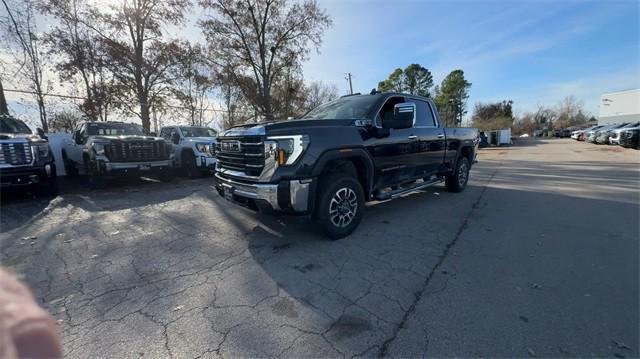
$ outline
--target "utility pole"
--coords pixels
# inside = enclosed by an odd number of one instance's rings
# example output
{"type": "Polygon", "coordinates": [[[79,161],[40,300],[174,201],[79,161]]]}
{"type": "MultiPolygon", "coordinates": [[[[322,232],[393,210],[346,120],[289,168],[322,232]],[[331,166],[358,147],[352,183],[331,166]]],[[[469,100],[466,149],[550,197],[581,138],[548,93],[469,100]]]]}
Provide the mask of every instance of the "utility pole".
{"type": "Polygon", "coordinates": [[[6,100],[3,89],[1,79],[0,81],[0,115],[7,114],[8,116],[8,109],[6,100]]]}
{"type": "Polygon", "coordinates": [[[353,94],[352,81],[352,74],[350,73],[346,73],[347,77],[344,79],[347,79],[349,84],[350,93],[351,95],[353,94]]]}

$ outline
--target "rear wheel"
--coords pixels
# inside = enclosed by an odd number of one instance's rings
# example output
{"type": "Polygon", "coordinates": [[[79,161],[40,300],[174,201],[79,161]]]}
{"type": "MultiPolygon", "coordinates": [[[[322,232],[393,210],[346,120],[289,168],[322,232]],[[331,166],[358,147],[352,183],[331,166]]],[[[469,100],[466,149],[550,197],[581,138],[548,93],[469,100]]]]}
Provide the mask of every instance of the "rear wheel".
{"type": "Polygon", "coordinates": [[[333,174],[322,178],[319,186],[320,190],[315,212],[315,221],[321,228],[325,235],[332,239],[340,239],[352,233],[361,221],[364,207],[364,192],[361,185],[354,177],[344,174],[333,174]]]}
{"type": "Polygon", "coordinates": [[[469,160],[463,156],[458,159],[454,172],[446,176],[445,181],[446,188],[451,192],[462,192],[466,187],[468,180],[470,167],[469,160]]]}

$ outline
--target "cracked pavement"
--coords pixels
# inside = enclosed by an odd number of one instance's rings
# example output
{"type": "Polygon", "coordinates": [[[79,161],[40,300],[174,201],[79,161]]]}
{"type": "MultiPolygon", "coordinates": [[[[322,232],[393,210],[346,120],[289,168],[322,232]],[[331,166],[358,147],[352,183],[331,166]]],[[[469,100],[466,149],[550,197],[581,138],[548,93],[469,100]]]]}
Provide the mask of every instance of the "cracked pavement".
{"type": "Polygon", "coordinates": [[[211,178],[160,183],[141,181],[114,185],[101,191],[90,191],[71,183],[54,200],[16,199],[2,202],[0,244],[2,265],[16,272],[31,287],[42,306],[58,320],[66,357],[153,357],[198,358],[221,357],[530,356],[638,355],[638,153],[611,151],[566,140],[542,141],[532,139],[517,147],[483,150],[465,193],[451,194],[440,185],[393,201],[368,205],[361,226],[348,238],[333,242],[318,235],[304,218],[264,216],[227,203],[214,192],[211,178]],[[625,343],[630,349],[615,348],[612,342],[625,343]],[[611,226],[601,233],[595,233],[603,224],[611,226]],[[558,157],[555,163],[548,160],[551,153],[558,157]],[[602,244],[602,237],[614,243],[602,244]]]}

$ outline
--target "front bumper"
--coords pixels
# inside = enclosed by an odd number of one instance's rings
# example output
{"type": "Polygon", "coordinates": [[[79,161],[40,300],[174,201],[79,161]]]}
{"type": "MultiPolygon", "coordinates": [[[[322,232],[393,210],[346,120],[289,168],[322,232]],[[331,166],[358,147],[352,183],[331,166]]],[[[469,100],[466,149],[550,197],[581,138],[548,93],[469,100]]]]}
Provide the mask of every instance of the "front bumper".
{"type": "Polygon", "coordinates": [[[50,163],[38,166],[29,166],[0,167],[0,188],[21,187],[38,185],[39,184],[45,183],[53,179],[56,175],[55,164],[50,163]]]}
{"type": "Polygon", "coordinates": [[[215,157],[201,155],[196,157],[196,166],[203,169],[207,169],[214,172],[217,161],[215,157]]]}
{"type": "Polygon", "coordinates": [[[272,210],[279,212],[286,212],[302,214],[308,213],[311,207],[311,202],[314,183],[312,179],[298,180],[290,180],[282,181],[276,184],[272,183],[251,183],[241,182],[224,177],[216,173],[216,188],[219,194],[231,202],[251,208],[256,209],[267,205],[272,210]]]}
{"type": "Polygon", "coordinates": [[[98,161],[99,173],[103,175],[130,174],[142,174],[154,171],[167,171],[173,168],[173,160],[162,160],[160,161],[127,162],[112,162],[98,161]]]}

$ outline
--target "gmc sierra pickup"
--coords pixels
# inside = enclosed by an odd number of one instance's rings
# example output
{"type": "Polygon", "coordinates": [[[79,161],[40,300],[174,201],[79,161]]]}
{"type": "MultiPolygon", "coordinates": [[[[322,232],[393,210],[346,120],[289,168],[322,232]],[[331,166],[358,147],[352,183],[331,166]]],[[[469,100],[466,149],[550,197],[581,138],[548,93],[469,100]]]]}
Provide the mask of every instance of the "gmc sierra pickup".
{"type": "Polygon", "coordinates": [[[297,120],[251,124],[230,128],[218,136],[217,155],[216,190],[227,200],[255,209],[268,209],[286,213],[310,215],[328,237],[335,239],[345,237],[354,231],[362,218],[365,201],[388,200],[444,181],[449,192],[461,192],[467,184],[470,168],[475,161],[478,145],[477,130],[468,128],[442,128],[436,108],[431,99],[399,93],[380,93],[375,91],[370,94],[346,96],[318,107],[297,120]]]}
{"type": "Polygon", "coordinates": [[[88,175],[90,188],[98,188],[103,187],[107,178],[119,176],[137,176],[150,175],[158,177],[161,181],[167,181],[173,179],[173,156],[171,144],[162,138],[144,135],[142,126],[130,123],[107,121],[109,122],[83,122],[74,133],[72,138],[63,143],[61,152],[66,174],[70,176],[76,176],[81,171],[88,175]]]}

